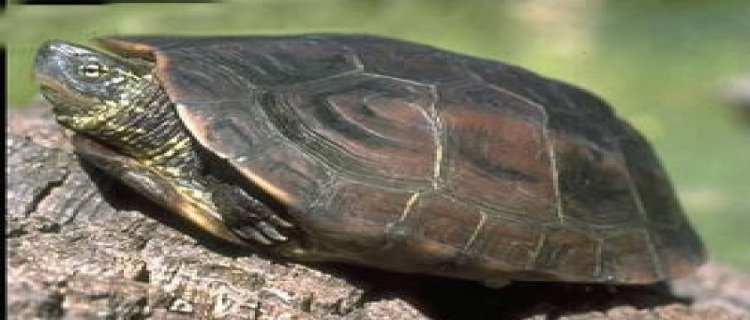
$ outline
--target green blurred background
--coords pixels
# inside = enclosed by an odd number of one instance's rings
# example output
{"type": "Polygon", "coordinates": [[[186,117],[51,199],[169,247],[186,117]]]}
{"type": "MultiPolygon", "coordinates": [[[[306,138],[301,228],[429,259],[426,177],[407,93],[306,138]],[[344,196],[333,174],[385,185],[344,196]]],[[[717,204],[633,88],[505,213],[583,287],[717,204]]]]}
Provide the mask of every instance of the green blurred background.
{"type": "Polygon", "coordinates": [[[612,103],[620,114],[641,130],[654,145],[672,178],[686,211],[709,247],[713,259],[750,271],[750,121],[743,123],[737,113],[723,102],[721,93],[734,77],[750,77],[750,0],[701,1],[693,0],[669,1],[637,0],[624,1],[562,0],[487,1],[409,0],[371,1],[349,0],[258,0],[253,1],[228,1],[218,4],[144,4],[88,6],[32,6],[10,5],[0,20],[0,35],[9,52],[8,97],[10,106],[22,107],[40,99],[31,75],[32,55],[42,41],[53,38],[85,43],[91,38],[111,34],[267,34],[321,32],[371,33],[416,41],[455,51],[517,64],[551,77],[563,79],[594,91],[612,103]]]}

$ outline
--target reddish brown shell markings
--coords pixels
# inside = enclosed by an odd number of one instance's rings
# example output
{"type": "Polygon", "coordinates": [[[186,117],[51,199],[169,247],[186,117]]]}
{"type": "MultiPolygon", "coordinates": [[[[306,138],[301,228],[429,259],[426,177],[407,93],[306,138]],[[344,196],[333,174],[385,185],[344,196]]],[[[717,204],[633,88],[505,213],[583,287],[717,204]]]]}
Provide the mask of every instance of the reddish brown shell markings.
{"type": "Polygon", "coordinates": [[[267,37],[127,37],[102,39],[105,46],[121,54],[155,59],[158,77],[177,106],[181,119],[204,148],[229,161],[249,181],[294,209],[294,220],[301,226],[309,250],[303,258],[351,262],[403,272],[420,272],[490,282],[506,279],[628,283],[647,283],[685,275],[706,260],[703,246],[682,212],[667,177],[650,147],[634,129],[616,117],[607,104],[584,90],[505,64],[456,54],[426,46],[373,36],[310,35],[267,37]]]}
{"type": "Polygon", "coordinates": [[[447,162],[450,167],[446,187],[454,196],[509,214],[521,215],[540,222],[556,221],[558,217],[553,164],[550,158],[551,151],[546,130],[546,114],[536,106],[481,84],[474,84],[449,88],[445,95],[451,97],[441,104],[447,138],[447,162]],[[488,107],[487,101],[504,106],[500,108],[488,107]]]}

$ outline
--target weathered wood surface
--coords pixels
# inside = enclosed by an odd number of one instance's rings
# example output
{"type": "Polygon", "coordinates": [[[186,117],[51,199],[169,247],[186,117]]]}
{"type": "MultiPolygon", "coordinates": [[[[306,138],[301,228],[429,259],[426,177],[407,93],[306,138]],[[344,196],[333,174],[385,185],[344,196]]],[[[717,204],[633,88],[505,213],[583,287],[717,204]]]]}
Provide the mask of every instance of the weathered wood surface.
{"type": "Polygon", "coordinates": [[[694,277],[673,283],[671,290],[665,286],[616,288],[597,286],[538,284],[514,284],[502,289],[489,289],[473,283],[422,276],[397,274],[340,265],[302,265],[244,252],[201,237],[200,233],[174,220],[170,214],[92,168],[82,166],[48,112],[49,108],[43,105],[22,112],[11,111],[7,128],[6,207],[7,278],[8,286],[7,311],[11,318],[128,319],[183,319],[206,318],[235,319],[662,319],[750,319],[750,277],[717,265],[708,265],[694,277]]]}

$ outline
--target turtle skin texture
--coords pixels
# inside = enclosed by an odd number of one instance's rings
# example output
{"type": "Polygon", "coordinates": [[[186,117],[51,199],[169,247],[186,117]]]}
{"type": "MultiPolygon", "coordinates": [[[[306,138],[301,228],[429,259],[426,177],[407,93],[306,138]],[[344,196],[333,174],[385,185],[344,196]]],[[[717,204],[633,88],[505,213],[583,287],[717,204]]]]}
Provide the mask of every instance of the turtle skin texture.
{"type": "Polygon", "coordinates": [[[306,248],[305,259],[342,261],[403,272],[417,272],[497,283],[509,280],[592,282],[631,284],[649,283],[686,275],[706,260],[702,244],[685,217],[665,173],[650,146],[638,132],[616,116],[604,101],[581,89],[514,66],[393,39],[359,35],[306,35],[267,37],[115,37],[100,39],[103,46],[121,55],[155,60],[156,72],[184,124],[203,148],[231,164],[243,180],[262,189],[283,204],[302,232],[306,248]]]}

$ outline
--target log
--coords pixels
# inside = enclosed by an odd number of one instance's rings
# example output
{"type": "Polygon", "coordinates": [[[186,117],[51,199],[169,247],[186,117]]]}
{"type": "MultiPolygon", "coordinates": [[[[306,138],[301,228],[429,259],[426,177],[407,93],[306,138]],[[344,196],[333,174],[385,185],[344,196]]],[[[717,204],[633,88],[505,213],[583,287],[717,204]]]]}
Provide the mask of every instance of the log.
{"type": "Polygon", "coordinates": [[[10,112],[6,140],[6,223],[8,295],[6,309],[11,318],[84,319],[467,319],[750,319],[750,276],[713,263],[702,268],[695,276],[667,284],[619,287],[573,284],[515,283],[500,289],[489,289],[477,283],[419,275],[399,274],[359,267],[333,264],[300,264],[237,249],[205,237],[201,232],[175,220],[174,216],[76,157],[63,132],[54,122],[47,105],[40,105],[10,112]]]}

